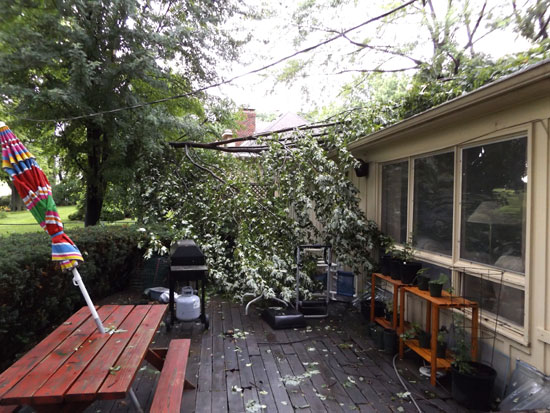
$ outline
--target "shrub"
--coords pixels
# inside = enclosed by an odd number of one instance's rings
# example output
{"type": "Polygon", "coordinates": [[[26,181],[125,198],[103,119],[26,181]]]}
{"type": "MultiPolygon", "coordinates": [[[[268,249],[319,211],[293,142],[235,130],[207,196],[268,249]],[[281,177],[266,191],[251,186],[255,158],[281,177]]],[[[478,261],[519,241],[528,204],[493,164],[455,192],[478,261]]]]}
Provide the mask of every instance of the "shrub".
{"type": "MultiPolygon", "coordinates": [[[[20,356],[85,303],[78,288],[72,284],[72,274],[60,271],[51,261],[50,238],[44,233],[16,234],[2,238],[2,247],[0,251],[0,372],[9,366],[16,357],[20,356]]],[[[95,301],[126,287],[132,274],[142,265],[143,251],[137,247],[144,233],[138,232],[134,226],[111,227],[91,227],[70,231],[70,236],[82,252],[85,262],[78,267],[90,295],[95,301]]]]}
{"type": "Polygon", "coordinates": [[[8,195],[4,196],[0,196],[0,207],[9,207],[11,198],[11,195],[8,195]]]}
{"type": "MultiPolygon", "coordinates": [[[[106,207],[102,209],[100,219],[101,221],[110,222],[121,220],[125,219],[125,213],[119,209],[106,207]]],[[[68,216],[69,220],[74,221],[83,221],[85,217],[85,211],[83,207],[79,207],[74,213],[68,216]]]]}
{"type": "Polygon", "coordinates": [[[83,221],[84,219],[85,212],[84,207],[80,206],[78,206],[77,210],[73,213],[68,215],[69,220],[74,221],[83,221]]]}
{"type": "Polygon", "coordinates": [[[102,221],[111,222],[112,222],[125,219],[125,214],[123,211],[113,208],[104,208],[101,213],[101,217],[100,217],[102,221]]]}

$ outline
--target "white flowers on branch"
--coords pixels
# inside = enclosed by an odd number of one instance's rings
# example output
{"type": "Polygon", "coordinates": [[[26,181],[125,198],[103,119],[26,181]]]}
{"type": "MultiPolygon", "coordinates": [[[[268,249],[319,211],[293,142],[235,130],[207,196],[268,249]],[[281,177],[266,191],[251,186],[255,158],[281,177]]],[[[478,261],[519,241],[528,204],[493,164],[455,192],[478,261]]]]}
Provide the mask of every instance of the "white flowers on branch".
{"type": "Polygon", "coordinates": [[[198,150],[193,155],[194,159],[223,175],[223,183],[186,161],[182,154],[173,149],[149,160],[156,168],[144,164],[136,188],[140,216],[144,222],[147,218],[149,239],[146,255],[167,253],[166,243],[185,238],[194,238],[206,255],[212,281],[215,286],[237,298],[242,298],[245,293],[264,294],[290,300],[294,296],[295,249],[298,244],[318,242],[332,244],[334,257],[357,273],[371,270],[371,253],[378,241],[379,233],[374,223],[366,220],[359,207],[356,189],[345,174],[356,162],[340,142],[335,146],[335,139],[329,135],[324,137],[323,144],[309,134],[300,133],[294,135],[292,148],[281,144],[273,137],[261,142],[270,148],[256,157],[239,158],[213,151],[198,150]],[[330,148],[335,158],[327,157],[330,148]],[[151,223],[157,224],[154,230],[151,223]]]}

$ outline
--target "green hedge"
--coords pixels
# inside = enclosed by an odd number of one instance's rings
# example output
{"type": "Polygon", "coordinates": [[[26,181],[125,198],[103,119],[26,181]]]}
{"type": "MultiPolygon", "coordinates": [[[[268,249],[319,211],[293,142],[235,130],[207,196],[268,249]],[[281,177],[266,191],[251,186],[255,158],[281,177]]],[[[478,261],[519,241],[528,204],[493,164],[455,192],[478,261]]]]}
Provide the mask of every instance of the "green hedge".
{"type": "MultiPolygon", "coordinates": [[[[4,369],[67,318],[77,309],[85,304],[79,289],[72,284],[72,274],[60,271],[51,261],[50,238],[44,233],[29,233],[0,238],[1,247],[0,252],[0,372],[4,369]]],[[[143,265],[143,252],[138,249],[138,242],[144,236],[133,226],[123,227],[110,226],[106,227],[90,227],[67,232],[82,252],[85,262],[79,266],[79,271],[92,298],[97,300],[127,287],[132,273],[143,265]]]]}

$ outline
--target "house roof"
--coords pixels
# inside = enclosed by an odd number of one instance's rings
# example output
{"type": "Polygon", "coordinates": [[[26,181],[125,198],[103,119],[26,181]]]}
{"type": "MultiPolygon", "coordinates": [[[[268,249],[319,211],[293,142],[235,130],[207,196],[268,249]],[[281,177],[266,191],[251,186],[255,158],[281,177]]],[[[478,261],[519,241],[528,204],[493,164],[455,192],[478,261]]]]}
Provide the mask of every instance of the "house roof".
{"type": "Polygon", "coordinates": [[[450,122],[466,118],[478,118],[487,114],[497,112],[511,106],[530,100],[550,95],[550,58],[533,65],[458,97],[378,131],[363,137],[351,143],[347,148],[358,157],[369,147],[403,137],[412,133],[419,133],[446,125],[450,122]]]}
{"type": "Polygon", "coordinates": [[[300,116],[292,112],[287,112],[281,116],[273,121],[261,130],[256,130],[256,133],[261,133],[280,130],[283,129],[301,126],[308,124],[308,121],[300,116]]]}

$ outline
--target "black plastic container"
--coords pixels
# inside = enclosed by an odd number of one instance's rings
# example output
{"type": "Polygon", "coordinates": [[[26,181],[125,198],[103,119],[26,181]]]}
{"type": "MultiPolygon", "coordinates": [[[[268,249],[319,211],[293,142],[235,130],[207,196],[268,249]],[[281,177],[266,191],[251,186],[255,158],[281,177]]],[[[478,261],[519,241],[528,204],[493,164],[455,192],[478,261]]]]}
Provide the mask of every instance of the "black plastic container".
{"type": "Polygon", "coordinates": [[[400,267],[402,262],[400,259],[392,258],[390,260],[389,266],[390,270],[389,274],[391,278],[396,280],[400,280],[400,267]]]}
{"type": "Polygon", "coordinates": [[[438,340],[436,350],[436,356],[439,358],[444,358],[446,357],[447,343],[440,343],[438,340]]]}
{"type": "Polygon", "coordinates": [[[430,278],[426,276],[422,275],[418,275],[417,278],[417,284],[419,289],[424,291],[428,291],[429,289],[429,284],[430,278]]]}
{"type": "Polygon", "coordinates": [[[425,331],[421,330],[418,334],[419,346],[422,348],[431,348],[431,342],[430,344],[431,338],[431,334],[425,331]]]}
{"type": "Polygon", "coordinates": [[[433,297],[441,297],[442,294],[443,284],[428,282],[429,286],[430,296],[433,297]]]}
{"type": "Polygon", "coordinates": [[[471,410],[476,410],[487,411],[491,409],[492,392],[497,372],[491,367],[487,365],[475,362],[468,362],[473,370],[469,373],[461,373],[452,365],[451,370],[452,384],[451,391],[452,397],[460,404],[471,410]]]}
{"type": "Polygon", "coordinates": [[[416,277],[417,272],[422,268],[422,264],[418,262],[403,262],[400,266],[400,277],[401,281],[405,284],[413,284],[416,277]]]}
{"type": "Polygon", "coordinates": [[[382,274],[389,276],[390,272],[390,265],[391,255],[389,254],[384,254],[380,259],[380,270],[382,274]]]}
{"type": "Polygon", "coordinates": [[[384,349],[385,352],[390,355],[394,355],[397,351],[397,335],[394,330],[390,329],[385,329],[383,333],[384,349]]]}
{"type": "Polygon", "coordinates": [[[375,326],[377,326],[377,323],[368,321],[370,322],[367,323],[367,336],[372,338],[372,331],[375,326]]]}
{"type": "Polygon", "coordinates": [[[373,331],[373,339],[378,349],[383,350],[384,350],[384,328],[380,326],[377,326],[373,331]]]}
{"type": "MultiPolygon", "coordinates": [[[[366,319],[370,321],[371,307],[371,300],[370,298],[361,302],[361,312],[366,319]]],[[[375,317],[384,317],[385,313],[385,304],[384,302],[379,300],[375,300],[375,317]]]]}

